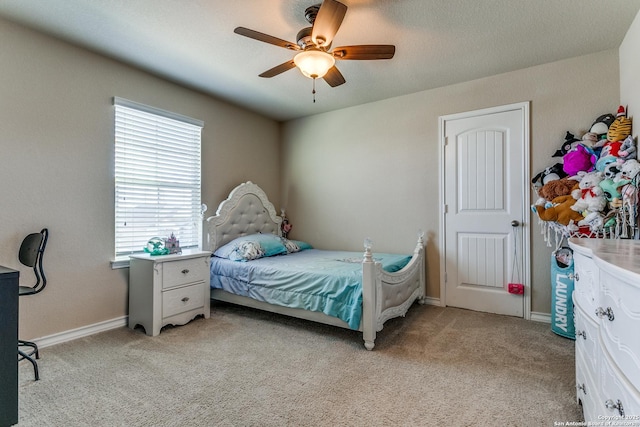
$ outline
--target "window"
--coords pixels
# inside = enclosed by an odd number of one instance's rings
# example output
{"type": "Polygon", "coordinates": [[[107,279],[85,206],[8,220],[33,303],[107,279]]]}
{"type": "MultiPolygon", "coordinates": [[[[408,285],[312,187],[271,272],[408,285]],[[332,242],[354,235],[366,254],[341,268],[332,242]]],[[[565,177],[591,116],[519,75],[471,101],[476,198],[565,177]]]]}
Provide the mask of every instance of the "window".
{"type": "Polygon", "coordinates": [[[115,97],[115,252],[116,262],[126,260],[128,255],[143,252],[149,239],[157,236],[165,238],[174,233],[182,248],[197,248],[200,243],[201,219],[201,132],[203,125],[201,121],[115,97]]]}

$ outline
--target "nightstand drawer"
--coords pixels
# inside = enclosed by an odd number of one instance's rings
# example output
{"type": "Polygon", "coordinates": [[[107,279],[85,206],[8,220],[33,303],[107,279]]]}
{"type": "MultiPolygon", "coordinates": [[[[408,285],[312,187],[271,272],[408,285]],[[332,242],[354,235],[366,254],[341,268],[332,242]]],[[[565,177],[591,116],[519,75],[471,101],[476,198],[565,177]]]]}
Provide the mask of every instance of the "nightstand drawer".
{"type": "Polygon", "coordinates": [[[163,292],[163,299],[162,304],[163,314],[163,318],[169,317],[177,314],[199,308],[204,306],[205,300],[204,283],[171,290],[163,292]]]}
{"type": "Polygon", "coordinates": [[[209,277],[208,265],[207,260],[201,257],[191,259],[179,260],[163,263],[163,278],[162,283],[163,289],[166,289],[178,286],[205,280],[209,277]]]}

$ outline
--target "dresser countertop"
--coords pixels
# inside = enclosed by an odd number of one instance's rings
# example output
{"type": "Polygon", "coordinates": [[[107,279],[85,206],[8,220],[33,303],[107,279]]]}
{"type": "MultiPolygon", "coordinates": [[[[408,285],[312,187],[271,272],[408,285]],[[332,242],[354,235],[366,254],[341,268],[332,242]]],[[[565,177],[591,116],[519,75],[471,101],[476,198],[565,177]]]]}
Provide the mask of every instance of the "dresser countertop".
{"type": "Polygon", "coordinates": [[[640,286],[640,240],[618,239],[582,238],[570,238],[569,243],[570,247],[576,252],[592,258],[599,267],[615,275],[619,275],[623,276],[628,280],[640,286]]]}

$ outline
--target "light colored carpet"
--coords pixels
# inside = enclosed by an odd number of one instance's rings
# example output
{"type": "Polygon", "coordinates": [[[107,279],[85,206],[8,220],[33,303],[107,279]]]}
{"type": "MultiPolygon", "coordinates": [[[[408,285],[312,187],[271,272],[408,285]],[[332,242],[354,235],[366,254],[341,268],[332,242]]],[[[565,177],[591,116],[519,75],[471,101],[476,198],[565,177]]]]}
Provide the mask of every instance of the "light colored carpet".
{"type": "Polygon", "coordinates": [[[579,421],[582,415],[575,401],[573,341],[554,335],[547,324],[457,309],[414,305],[406,317],[388,321],[372,352],[364,350],[360,333],[230,305],[214,304],[210,320],[199,318],[185,326],[165,328],[158,337],[148,337],[139,330],[118,329],[43,349],[40,362],[41,380],[35,383],[30,365],[20,364],[20,426],[456,426],[553,426],[555,421],[579,421]]]}

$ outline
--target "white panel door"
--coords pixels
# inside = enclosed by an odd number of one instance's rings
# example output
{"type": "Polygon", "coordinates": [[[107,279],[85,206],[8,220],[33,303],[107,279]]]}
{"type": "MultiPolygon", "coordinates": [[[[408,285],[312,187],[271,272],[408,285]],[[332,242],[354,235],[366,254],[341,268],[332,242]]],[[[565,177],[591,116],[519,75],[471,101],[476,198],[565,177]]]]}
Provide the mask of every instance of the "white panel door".
{"type": "Polygon", "coordinates": [[[445,305],[520,317],[524,316],[524,296],[507,292],[508,282],[520,283],[526,286],[525,269],[529,264],[522,261],[529,256],[528,246],[524,245],[522,224],[528,222],[528,198],[526,194],[528,175],[527,136],[522,104],[517,108],[493,109],[480,112],[442,118],[441,125],[444,137],[443,179],[444,225],[444,253],[445,305]],[[519,273],[518,277],[514,277],[514,259],[519,273]]]}

